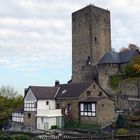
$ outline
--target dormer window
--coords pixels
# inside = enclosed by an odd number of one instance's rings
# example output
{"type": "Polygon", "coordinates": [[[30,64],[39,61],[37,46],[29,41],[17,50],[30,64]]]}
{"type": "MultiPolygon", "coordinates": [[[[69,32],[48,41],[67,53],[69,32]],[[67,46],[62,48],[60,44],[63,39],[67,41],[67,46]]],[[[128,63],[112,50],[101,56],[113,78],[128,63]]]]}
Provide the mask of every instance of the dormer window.
{"type": "Polygon", "coordinates": [[[64,90],[63,89],[62,94],[64,94],[68,91],[66,90],[64,90]]]}
{"type": "Polygon", "coordinates": [[[46,101],[46,105],[49,105],[49,101],[46,101]]]}

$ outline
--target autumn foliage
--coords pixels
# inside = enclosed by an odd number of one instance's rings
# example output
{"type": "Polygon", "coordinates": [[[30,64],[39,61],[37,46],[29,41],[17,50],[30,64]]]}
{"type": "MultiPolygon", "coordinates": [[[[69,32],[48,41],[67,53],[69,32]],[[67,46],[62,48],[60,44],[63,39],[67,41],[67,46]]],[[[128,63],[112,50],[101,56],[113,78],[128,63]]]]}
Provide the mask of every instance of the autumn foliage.
{"type": "Polygon", "coordinates": [[[125,77],[140,77],[140,56],[138,56],[132,61],[133,62],[127,65],[126,66],[124,70],[125,77]]]}

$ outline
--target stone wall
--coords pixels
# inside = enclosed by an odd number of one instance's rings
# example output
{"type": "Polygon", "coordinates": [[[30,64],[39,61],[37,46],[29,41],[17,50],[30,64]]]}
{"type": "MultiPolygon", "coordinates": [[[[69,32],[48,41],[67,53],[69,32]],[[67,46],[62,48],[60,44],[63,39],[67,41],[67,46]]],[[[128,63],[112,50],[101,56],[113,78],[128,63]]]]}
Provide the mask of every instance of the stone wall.
{"type": "Polygon", "coordinates": [[[86,7],[78,11],[77,11],[72,14],[72,82],[79,82],[87,80],[93,80],[92,73],[93,75],[93,69],[87,69],[86,76],[83,76],[82,69],[83,65],[89,67],[86,65],[88,60],[90,61],[90,66],[95,66],[104,54],[110,50],[111,50],[111,42],[110,23],[110,12],[107,10],[102,9],[94,6],[90,5],[86,7]],[[89,76],[87,75],[89,72],[89,76]]]}
{"type": "Polygon", "coordinates": [[[102,101],[97,102],[96,107],[96,117],[83,117],[82,115],[80,120],[79,116],[80,118],[79,113],[79,102],[87,98],[87,92],[88,94],[90,90],[90,97],[98,97],[100,96],[107,97],[107,96],[102,89],[100,89],[96,83],[92,83],[90,87],[85,90],[79,97],[80,98],[59,99],[58,98],[57,103],[59,103],[61,108],[67,108],[65,107],[69,104],[71,104],[71,113],[74,119],[83,121],[88,123],[91,122],[97,122],[103,124],[103,123],[107,123],[113,120],[115,115],[115,111],[114,102],[111,100],[107,98],[100,100],[102,101]]]}
{"type": "Polygon", "coordinates": [[[71,104],[71,111],[72,117],[76,120],[80,119],[79,118],[79,110],[78,112],[79,106],[78,105],[79,99],[77,98],[74,99],[74,98],[70,99],[59,99],[55,102],[58,104],[59,104],[60,108],[65,110],[68,104],[71,104]]]}
{"type": "Polygon", "coordinates": [[[96,105],[96,116],[94,117],[81,116],[81,121],[86,122],[86,121],[89,122],[98,122],[96,123],[103,125],[101,126],[107,125],[112,122],[116,119],[115,116],[115,109],[114,102],[106,98],[105,99],[98,101],[96,105]]]}
{"type": "Polygon", "coordinates": [[[24,126],[28,128],[30,128],[30,130],[35,130],[36,128],[36,112],[24,112],[24,126]],[[31,114],[30,119],[28,115],[28,114],[30,113],[31,114]]]}
{"type": "Polygon", "coordinates": [[[120,85],[120,90],[117,95],[119,95],[116,98],[116,108],[120,109],[121,110],[127,109],[131,109],[135,107],[140,106],[140,78],[130,78],[132,79],[123,80],[120,85]]]}
{"type": "Polygon", "coordinates": [[[111,65],[106,64],[108,65],[102,65],[98,66],[98,70],[97,68],[98,72],[98,76],[99,84],[104,90],[108,92],[108,91],[112,90],[109,88],[108,82],[109,80],[109,76],[114,75],[116,75],[119,71],[118,65],[114,64],[109,64],[111,65]]]}
{"type": "MultiPolygon", "coordinates": [[[[81,121],[86,122],[84,121],[91,122],[97,122],[102,125],[108,124],[109,122],[113,122],[113,121],[115,118],[115,108],[114,101],[113,101],[108,98],[104,98],[106,99],[103,99],[97,102],[96,105],[96,116],[94,117],[87,117],[81,116],[81,121]]],[[[99,97],[99,93],[103,93],[102,94],[102,95],[100,94],[100,96],[104,97],[108,97],[104,92],[103,90],[99,88],[97,84],[96,85],[95,83],[91,85],[85,92],[80,95],[79,100],[80,101],[87,98],[87,91],[91,91],[91,97],[99,97]]]]}

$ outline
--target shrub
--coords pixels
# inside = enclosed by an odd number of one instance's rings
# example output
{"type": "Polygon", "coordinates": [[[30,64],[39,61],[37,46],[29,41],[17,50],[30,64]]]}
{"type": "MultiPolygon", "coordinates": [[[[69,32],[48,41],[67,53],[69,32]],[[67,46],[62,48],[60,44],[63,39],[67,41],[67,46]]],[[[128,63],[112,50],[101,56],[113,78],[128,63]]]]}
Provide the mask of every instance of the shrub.
{"type": "Polygon", "coordinates": [[[116,122],[116,127],[119,128],[123,128],[124,126],[125,120],[123,116],[119,114],[116,122]]]}
{"type": "Polygon", "coordinates": [[[109,83],[108,83],[110,87],[114,90],[117,90],[122,79],[122,78],[118,76],[113,75],[109,77],[109,83]]]}
{"type": "Polygon", "coordinates": [[[12,136],[13,140],[30,140],[32,139],[28,136],[24,135],[15,135],[17,136],[12,136]]]}
{"type": "Polygon", "coordinates": [[[122,129],[118,129],[117,134],[120,135],[124,135],[128,134],[128,130],[124,128],[120,128],[122,129]]]}
{"type": "Polygon", "coordinates": [[[51,129],[57,129],[57,127],[58,126],[55,125],[51,126],[51,129]]]}

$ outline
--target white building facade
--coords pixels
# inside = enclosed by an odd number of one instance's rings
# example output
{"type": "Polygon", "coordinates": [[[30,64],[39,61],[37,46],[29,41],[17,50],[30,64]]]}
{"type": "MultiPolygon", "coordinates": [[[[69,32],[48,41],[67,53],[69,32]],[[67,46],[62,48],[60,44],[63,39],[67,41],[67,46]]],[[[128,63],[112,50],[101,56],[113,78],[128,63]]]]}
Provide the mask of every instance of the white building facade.
{"type": "Polygon", "coordinates": [[[62,116],[61,109],[56,109],[56,104],[55,100],[38,100],[37,105],[37,129],[47,131],[50,129],[54,128],[52,127],[57,128],[61,128],[63,127],[62,116]]]}
{"type": "Polygon", "coordinates": [[[48,131],[48,130],[53,128],[53,127],[57,128],[61,128],[62,126],[62,116],[61,109],[56,109],[56,104],[55,97],[59,89],[58,87],[50,87],[34,86],[30,86],[27,90],[24,99],[24,126],[33,130],[35,130],[35,129],[48,131]]]}

